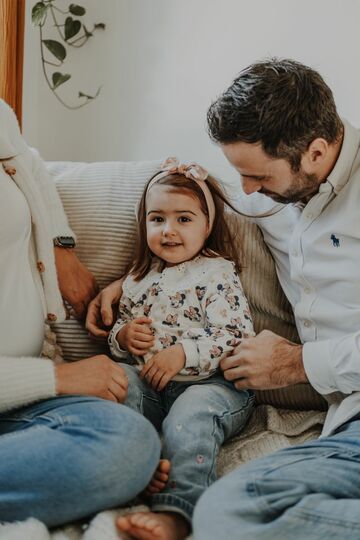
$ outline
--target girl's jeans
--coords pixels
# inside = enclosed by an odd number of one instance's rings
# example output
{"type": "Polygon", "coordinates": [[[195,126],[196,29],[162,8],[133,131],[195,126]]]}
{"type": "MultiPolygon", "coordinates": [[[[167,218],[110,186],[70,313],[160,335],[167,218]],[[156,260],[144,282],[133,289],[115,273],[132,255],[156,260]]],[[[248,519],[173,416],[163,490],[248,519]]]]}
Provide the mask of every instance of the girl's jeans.
{"type": "Polygon", "coordinates": [[[334,435],[282,450],[241,467],[219,480],[201,498],[194,514],[194,540],[217,540],[221,538],[228,540],[360,540],[360,419],[355,419],[343,425],[334,435]]]}
{"type": "Polygon", "coordinates": [[[216,478],[216,460],[220,447],[224,441],[240,432],[244,426],[251,412],[254,400],[253,391],[237,391],[232,384],[224,379],[222,375],[216,375],[202,381],[179,382],[171,381],[162,392],[155,391],[147,383],[139,378],[137,370],[132,366],[122,364],[129,379],[128,397],[125,404],[147,417],[163,434],[163,457],[171,461],[170,479],[162,492],[151,497],[151,506],[153,510],[178,512],[190,522],[195,503],[203,492],[216,478]]]}
{"type": "Polygon", "coordinates": [[[125,406],[93,397],[69,396],[45,400],[32,405],[0,414],[0,521],[9,522],[34,517],[42,521],[48,526],[55,526],[84,517],[100,510],[126,503],[145,488],[158,464],[160,453],[160,440],[155,430],[147,420],[125,406]]]}

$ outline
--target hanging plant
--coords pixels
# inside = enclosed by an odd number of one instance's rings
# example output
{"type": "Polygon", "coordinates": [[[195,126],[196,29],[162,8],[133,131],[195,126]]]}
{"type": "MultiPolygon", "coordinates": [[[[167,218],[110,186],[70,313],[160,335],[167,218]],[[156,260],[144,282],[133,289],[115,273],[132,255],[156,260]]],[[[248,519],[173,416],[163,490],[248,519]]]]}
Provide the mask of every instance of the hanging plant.
{"type": "Polygon", "coordinates": [[[78,97],[82,102],[76,105],[70,105],[63,100],[58,93],[58,88],[69,81],[71,78],[71,74],[62,72],[58,69],[54,70],[50,73],[51,67],[56,68],[62,68],[67,55],[67,47],[80,48],[93,36],[96,31],[105,29],[105,23],[96,23],[90,31],[81,20],[74,17],[83,17],[86,12],[85,8],[76,4],[69,4],[67,12],[61,9],[56,5],[58,0],[44,0],[36,3],[32,9],[32,21],[33,25],[39,27],[40,45],[42,66],[45,79],[50,89],[58,100],[68,109],[77,109],[82,107],[98,97],[101,86],[94,95],[90,95],[81,91],[78,92],[78,97]],[[43,30],[48,18],[50,18],[59,35],[60,40],[48,39],[44,39],[43,30]],[[48,52],[50,55],[51,60],[48,59],[48,52]]]}

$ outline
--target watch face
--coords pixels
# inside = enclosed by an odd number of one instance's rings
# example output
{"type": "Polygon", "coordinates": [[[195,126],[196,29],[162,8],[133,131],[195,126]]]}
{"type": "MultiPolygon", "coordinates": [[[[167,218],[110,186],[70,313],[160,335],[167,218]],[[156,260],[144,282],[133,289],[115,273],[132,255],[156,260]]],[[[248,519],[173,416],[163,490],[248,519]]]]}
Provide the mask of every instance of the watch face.
{"type": "Polygon", "coordinates": [[[67,247],[71,248],[75,247],[75,242],[73,238],[71,237],[57,237],[56,240],[55,245],[57,245],[63,247],[67,247]]]}

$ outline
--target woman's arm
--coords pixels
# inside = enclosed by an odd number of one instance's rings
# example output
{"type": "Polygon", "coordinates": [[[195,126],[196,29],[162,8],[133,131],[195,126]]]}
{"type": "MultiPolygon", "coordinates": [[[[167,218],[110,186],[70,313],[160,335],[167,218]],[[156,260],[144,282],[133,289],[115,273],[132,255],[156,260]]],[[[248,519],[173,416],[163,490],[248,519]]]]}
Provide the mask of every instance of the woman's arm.
{"type": "Polygon", "coordinates": [[[4,411],[29,404],[35,401],[52,397],[56,395],[56,386],[54,365],[52,361],[40,358],[26,358],[0,357],[0,413],[4,411]]]}
{"type": "Polygon", "coordinates": [[[99,355],[70,363],[65,363],[55,366],[51,360],[31,357],[22,358],[8,357],[0,357],[0,413],[9,410],[59,395],[66,395],[75,394],[92,396],[117,402],[124,402],[127,392],[127,380],[123,368],[104,355],[99,355]]]}

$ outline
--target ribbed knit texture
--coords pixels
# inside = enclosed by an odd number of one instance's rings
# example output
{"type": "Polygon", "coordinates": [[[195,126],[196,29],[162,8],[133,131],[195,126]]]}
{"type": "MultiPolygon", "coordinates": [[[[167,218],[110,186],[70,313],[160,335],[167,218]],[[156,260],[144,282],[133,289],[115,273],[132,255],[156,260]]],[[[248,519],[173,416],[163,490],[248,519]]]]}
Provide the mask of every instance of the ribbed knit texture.
{"type": "MultiPolygon", "coordinates": [[[[2,127],[0,142],[0,158],[7,158],[16,154],[16,158],[5,160],[9,166],[15,167],[16,171],[11,177],[24,195],[28,203],[31,214],[32,226],[32,238],[35,242],[36,259],[31,251],[30,261],[35,279],[40,282],[40,293],[44,292],[44,319],[48,313],[53,313],[59,320],[66,317],[61,296],[58,286],[55,264],[53,245],[53,237],[56,233],[64,235],[72,233],[55,187],[51,180],[43,163],[36,152],[28,148],[21,135],[15,114],[7,104],[0,100],[0,123],[2,127]],[[36,261],[41,261],[45,270],[39,276],[36,261]]],[[[51,361],[38,358],[17,358],[0,356],[0,411],[7,410],[55,395],[55,380],[54,367],[51,361]]],[[[50,356],[52,360],[57,354],[56,347],[49,342],[49,333],[46,338],[47,344],[45,355],[50,356]]]]}
{"type": "Polygon", "coordinates": [[[245,430],[239,435],[231,440],[222,447],[218,461],[218,475],[222,476],[237,467],[253,459],[258,458],[281,449],[297,444],[301,444],[309,440],[319,437],[327,413],[319,411],[294,411],[275,408],[269,405],[259,405],[255,409],[245,430]]]}
{"type": "MultiPolygon", "coordinates": [[[[53,176],[71,226],[77,237],[76,252],[80,259],[94,274],[101,289],[122,275],[133,254],[136,227],[135,214],[135,204],[140,198],[147,180],[159,170],[162,160],[146,162],[126,162],[80,163],[56,162],[47,164],[48,169],[53,176]]],[[[91,340],[82,324],[72,318],[64,323],[53,326],[66,361],[72,361],[109,351],[106,344],[102,345],[91,340]]]]}
{"type": "Polygon", "coordinates": [[[28,357],[24,358],[2,357],[0,363],[0,378],[1,382],[0,405],[0,412],[39,400],[51,397],[55,395],[55,375],[52,361],[39,358],[34,358],[28,357]]]}
{"type": "MultiPolygon", "coordinates": [[[[230,227],[234,235],[235,241],[239,255],[239,261],[242,268],[241,279],[252,313],[256,332],[267,329],[292,341],[299,343],[299,339],[291,307],[282,290],[277,277],[274,261],[263,239],[262,233],[255,223],[246,218],[231,212],[228,216],[230,227]]],[[[313,410],[327,410],[326,401],[308,384],[300,384],[280,389],[261,391],[256,392],[257,402],[290,409],[313,410]]]]}

